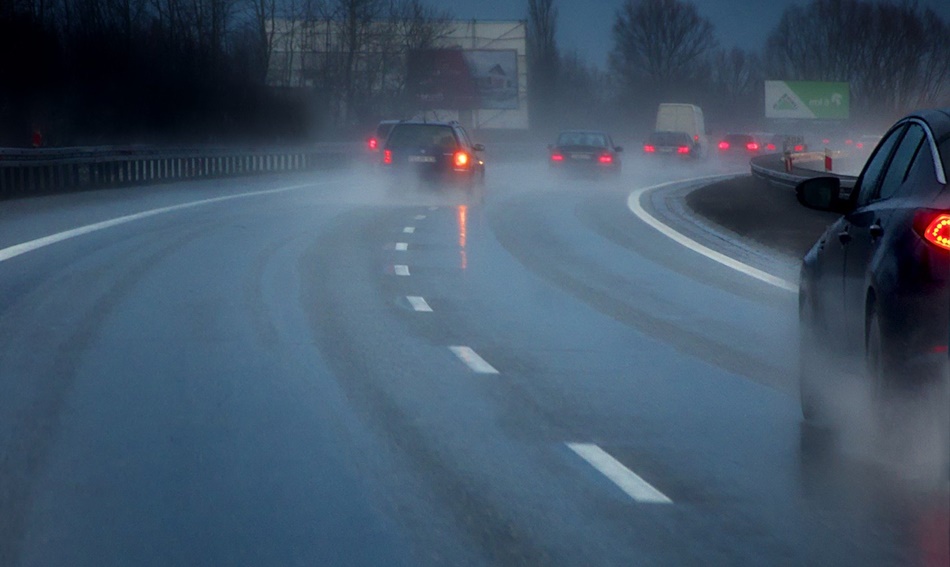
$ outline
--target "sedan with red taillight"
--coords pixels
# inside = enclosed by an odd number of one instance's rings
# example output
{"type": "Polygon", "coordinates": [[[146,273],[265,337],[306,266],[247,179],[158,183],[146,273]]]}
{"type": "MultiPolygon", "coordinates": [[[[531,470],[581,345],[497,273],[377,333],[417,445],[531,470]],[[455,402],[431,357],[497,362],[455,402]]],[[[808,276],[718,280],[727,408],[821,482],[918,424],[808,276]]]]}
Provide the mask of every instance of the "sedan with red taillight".
{"type": "Polygon", "coordinates": [[[622,166],[620,156],[623,148],[614,144],[610,136],[604,132],[594,131],[571,130],[561,132],[557,138],[557,142],[549,147],[549,163],[552,168],[558,171],[567,171],[591,174],[620,174],[622,166]]]}
{"type": "Polygon", "coordinates": [[[950,323],[950,188],[947,181],[950,162],[950,108],[915,113],[899,121],[878,143],[852,189],[844,196],[839,178],[823,177],[803,181],[797,188],[798,201],[809,208],[842,213],[804,258],[799,291],[801,342],[800,384],[802,410],[806,420],[832,425],[839,414],[841,392],[854,391],[840,384],[842,377],[857,375],[871,395],[872,408],[884,411],[874,417],[887,417],[893,395],[920,392],[947,392],[948,378],[947,340],[950,323]]]}
{"type": "Polygon", "coordinates": [[[719,157],[728,158],[747,159],[766,151],[766,144],[754,136],[749,134],[742,134],[730,133],[723,137],[717,144],[719,157]]]}
{"type": "Polygon", "coordinates": [[[666,156],[678,158],[693,159],[700,157],[699,145],[690,135],[684,132],[672,132],[658,131],[652,133],[644,145],[644,153],[649,156],[666,156]]]}

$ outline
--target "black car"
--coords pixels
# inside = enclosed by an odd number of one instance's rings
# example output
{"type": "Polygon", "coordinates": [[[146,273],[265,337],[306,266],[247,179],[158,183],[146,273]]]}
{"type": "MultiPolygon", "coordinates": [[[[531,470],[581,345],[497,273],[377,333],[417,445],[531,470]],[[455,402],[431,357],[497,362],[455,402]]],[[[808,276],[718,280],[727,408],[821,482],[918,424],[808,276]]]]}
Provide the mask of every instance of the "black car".
{"type": "Polygon", "coordinates": [[[799,135],[783,134],[775,134],[766,142],[765,147],[761,149],[767,152],[785,153],[786,152],[795,153],[808,152],[808,147],[803,136],[799,135]]]}
{"type": "Polygon", "coordinates": [[[750,134],[745,134],[731,133],[724,136],[717,145],[720,157],[729,158],[747,159],[756,155],[765,150],[765,143],[760,140],[755,136],[750,134]]]}
{"type": "Polygon", "coordinates": [[[623,147],[615,146],[609,134],[598,131],[568,130],[560,133],[555,144],[550,146],[549,162],[552,168],[559,170],[567,170],[579,173],[598,174],[602,173],[611,174],[620,174],[622,166],[619,154],[623,151],[623,147]]]}
{"type": "Polygon", "coordinates": [[[930,391],[922,385],[945,386],[948,380],[948,335],[950,328],[950,194],[947,181],[950,174],[950,108],[916,113],[897,122],[879,142],[849,195],[844,198],[839,178],[821,177],[802,182],[797,188],[798,200],[809,208],[842,213],[842,217],[832,224],[803,259],[799,295],[801,338],[801,405],[805,420],[824,422],[835,417],[831,408],[838,404],[839,378],[849,376],[863,380],[877,409],[894,394],[930,391]]]}
{"type": "Polygon", "coordinates": [[[472,187],[484,182],[485,168],[484,161],[478,156],[484,149],[483,145],[472,142],[464,128],[455,122],[401,121],[393,126],[382,147],[381,162],[383,169],[397,176],[404,176],[438,184],[449,183],[472,187]]]}
{"type": "Polygon", "coordinates": [[[697,158],[700,154],[699,144],[688,133],[682,132],[672,132],[658,131],[651,134],[644,145],[644,153],[653,156],[668,156],[682,158],[697,158]]]}

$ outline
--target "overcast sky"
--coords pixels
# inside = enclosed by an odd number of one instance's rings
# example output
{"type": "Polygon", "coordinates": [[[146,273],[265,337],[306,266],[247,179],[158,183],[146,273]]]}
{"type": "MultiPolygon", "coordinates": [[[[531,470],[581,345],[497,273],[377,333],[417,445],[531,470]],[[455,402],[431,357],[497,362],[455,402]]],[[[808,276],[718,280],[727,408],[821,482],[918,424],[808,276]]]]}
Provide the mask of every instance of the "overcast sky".
{"type": "MultiPolygon", "coordinates": [[[[748,49],[761,50],[768,34],[778,22],[784,9],[790,5],[808,3],[794,0],[696,0],[695,3],[702,14],[714,24],[720,43],[726,47],[737,46],[748,49]]],[[[623,4],[623,0],[555,0],[559,11],[558,40],[562,51],[576,50],[589,62],[605,68],[612,41],[611,28],[616,10],[623,4]]],[[[425,0],[432,5],[446,9],[461,19],[525,20],[527,0],[425,0]]],[[[931,6],[946,19],[950,21],[950,0],[921,0],[921,5],[931,6]]]]}

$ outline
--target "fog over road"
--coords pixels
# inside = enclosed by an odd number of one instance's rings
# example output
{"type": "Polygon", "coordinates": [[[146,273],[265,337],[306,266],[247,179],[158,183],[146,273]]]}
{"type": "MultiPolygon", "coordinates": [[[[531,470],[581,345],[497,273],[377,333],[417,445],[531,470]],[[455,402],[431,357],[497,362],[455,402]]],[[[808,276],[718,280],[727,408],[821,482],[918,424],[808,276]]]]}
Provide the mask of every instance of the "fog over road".
{"type": "MultiPolygon", "coordinates": [[[[185,183],[5,202],[0,216],[0,565],[915,565],[946,550],[947,486],[919,486],[858,457],[826,461],[801,451],[797,384],[797,295],[698,254],[648,225],[627,206],[632,190],[666,182],[745,170],[707,164],[687,170],[631,163],[618,183],[553,179],[538,164],[490,164],[484,205],[457,194],[388,188],[365,171],[185,183]],[[90,225],[55,242],[37,239],[90,225]]],[[[677,205],[694,181],[664,186],[640,199],[646,212],[696,241],[794,283],[794,262],[718,237],[677,205]]]]}

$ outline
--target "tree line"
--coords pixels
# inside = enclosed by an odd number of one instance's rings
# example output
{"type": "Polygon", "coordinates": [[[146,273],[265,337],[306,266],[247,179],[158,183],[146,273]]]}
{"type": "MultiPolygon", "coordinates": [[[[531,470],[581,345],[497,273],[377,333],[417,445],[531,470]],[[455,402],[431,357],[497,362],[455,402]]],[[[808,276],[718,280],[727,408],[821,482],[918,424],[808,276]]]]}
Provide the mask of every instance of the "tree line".
{"type": "Polygon", "coordinates": [[[639,128],[648,129],[659,101],[698,103],[715,122],[732,125],[757,121],[764,113],[763,80],[843,81],[850,83],[852,117],[864,116],[882,127],[910,110],[950,103],[950,24],[932,10],[910,2],[896,4],[882,0],[816,0],[787,8],[761,51],[722,48],[712,23],[700,13],[696,5],[686,0],[626,0],[614,16],[608,74],[602,74],[577,62],[576,56],[560,54],[556,41],[557,11],[555,0],[528,0],[531,76],[535,77],[535,117],[540,124],[571,114],[580,102],[602,110],[597,118],[606,123],[615,122],[620,115],[639,128]],[[579,91],[590,98],[578,98],[579,91]]]}
{"type": "MultiPolygon", "coordinates": [[[[0,146],[28,145],[33,131],[41,131],[46,145],[204,142],[303,141],[327,132],[359,131],[375,120],[401,113],[406,93],[406,53],[438,45],[450,27],[452,14],[420,0],[0,0],[0,51],[5,69],[0,75],[0,146]],[[289,30],[316,41],[334,41],[323,49],[323,61],[309,62],[304,83],[277,90],[267,85],[294,63],[275,60],[275,36],[280,22],[296,22],[289,30]],[[306,25],[324,32],[304,34],[306,25]]],[[[630,126],[647,128],[659,101],[699,103],[711,119],[729,123],[761,117],[764,79],[850,82],[852,115],[874,115],[884,123],[912,109],[950,102],[950,25],[937,14],[912,2],[894,3],[883,0],[816,0],[787,8],[760,51],[723,48],[710,21],[689,0],[626,0],[615,14],[612,29],[613,45],[606,70],[559,46],[557,0],[526,0],[530,114],[533,128],[611,124],[623,119],[630,126]]]]}
{"type": "Polygon", "coordinates": [[[330,130],[344,128],[373,113],[372,106],[388,98],[376,90],[380,74],[396,65],[392,57],[379,59],[375,70],[366,67],[367,59],[359,55],[368,47],[367,33],[373,22],[392,22],[393,35],[387,49],[423,47],[432,42],[448,15],[414,0],[0,0],[0,53],[5,64],[0,77],[0,146],[21,146],[30,143],[33,131],[41,131],[45,145],[156,143],[300,142],[330,130]],[[326,21],[340,42],[310,89],[274,89],[267,86],[277,20],[326,21]],[[396,39],[409,45],[395,45],[396,39]]]}

